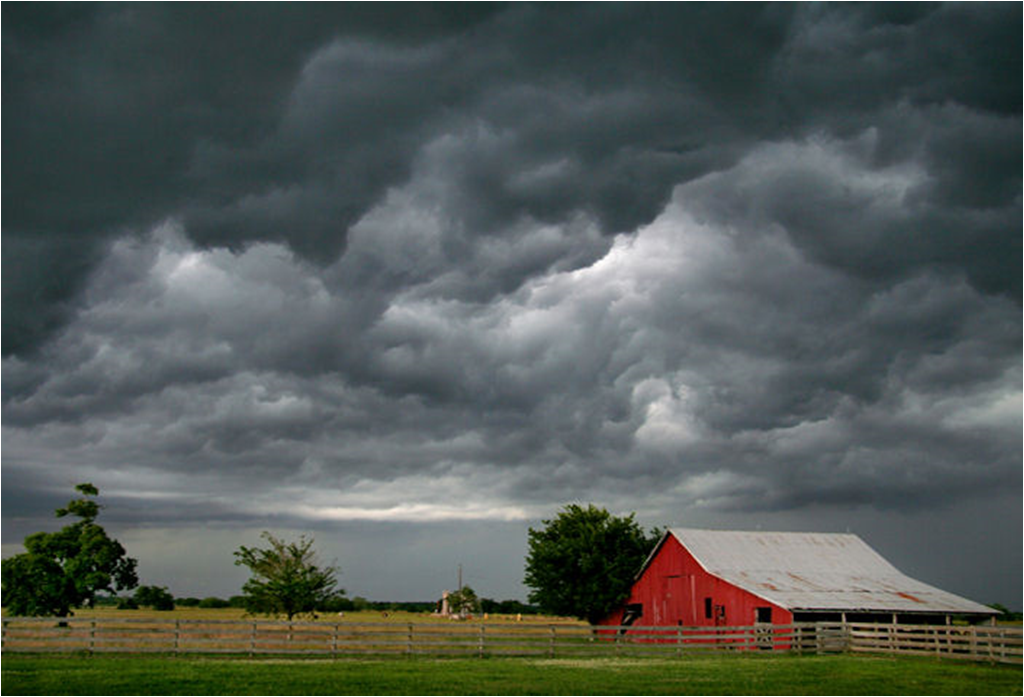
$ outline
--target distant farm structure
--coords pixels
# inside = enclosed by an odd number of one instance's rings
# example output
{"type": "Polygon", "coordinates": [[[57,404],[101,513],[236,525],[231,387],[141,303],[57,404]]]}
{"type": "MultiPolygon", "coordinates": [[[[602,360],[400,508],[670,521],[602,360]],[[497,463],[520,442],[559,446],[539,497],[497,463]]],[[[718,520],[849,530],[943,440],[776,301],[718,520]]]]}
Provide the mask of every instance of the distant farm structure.
{"type": "Polygon", "coordinates": [[[678,528],[666,532],[641,568],[627,601],[600,624],[616,626],[671,626],[708,627],[734,625],[786,625],[802,622],[855,622],[921,624],[950,624],[954,617],[976,623],[994,619],[998,611],[906,576],[854,534],[719,531],[678,528]]]}
{"type": "Polygon", "coordinates": [[[449,601],[451,593],[449,590],[444,590],[442,593],[441,599],[437,601],[435,612],[433,614],[437,616],[449,618],[453,616],[452,609],[449,601]]]}

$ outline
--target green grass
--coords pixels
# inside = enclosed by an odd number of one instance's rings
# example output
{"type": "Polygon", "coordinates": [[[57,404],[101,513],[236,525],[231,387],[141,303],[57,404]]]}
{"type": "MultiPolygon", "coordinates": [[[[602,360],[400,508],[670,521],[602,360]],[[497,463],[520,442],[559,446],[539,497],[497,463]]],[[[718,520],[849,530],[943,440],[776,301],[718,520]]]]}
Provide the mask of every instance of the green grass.
{"type": "Polygon", "coordinates": [[[396,659],[233,659],[126,655],[110,656],[46,656],[8,654],[3,657],[0,688],[5,695],[40,694],[380,694],[582,694],[974,694],[1022,694],[1022,668],[1015,666],[995,666],[929,659],[848,656],[732,656],[632,659],[536,659],[514,658],[457,659],[406,658],[396,659]]]}

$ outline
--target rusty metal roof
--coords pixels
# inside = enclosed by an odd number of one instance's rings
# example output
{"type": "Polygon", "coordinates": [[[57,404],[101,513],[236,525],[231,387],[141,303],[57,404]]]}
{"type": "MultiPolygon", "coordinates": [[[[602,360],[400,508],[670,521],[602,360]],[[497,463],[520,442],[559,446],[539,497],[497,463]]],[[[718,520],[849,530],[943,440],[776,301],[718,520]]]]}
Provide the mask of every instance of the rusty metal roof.
{"type": "Polygon", "coordinates": [[[674,528],[668,531],[690,552],[706,571],[777,605],[792,610],[866,611],[940,613],[975,613],[998,614],[990,608],[908,577],[898,570],[857,536],[852,534],[724,531],[674,528]]]}

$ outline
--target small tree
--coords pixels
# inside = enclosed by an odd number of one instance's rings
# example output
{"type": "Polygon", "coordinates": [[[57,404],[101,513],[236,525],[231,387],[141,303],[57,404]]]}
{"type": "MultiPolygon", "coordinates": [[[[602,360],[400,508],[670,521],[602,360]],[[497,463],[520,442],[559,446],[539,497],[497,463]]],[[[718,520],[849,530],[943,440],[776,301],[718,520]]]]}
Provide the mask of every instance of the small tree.
{"type": "Polygon", "coordinates": [[[555,519],[543,521],[545,527],[539,530],[529,529],[525,584],[533,589],[529,594],[529,600],[548,613],[576,617],[594,623],[606,616],[627,598],[635,575],[660,537],[657,528],[648,537],[631,515],[624,517],[613,516],[606,510],[590,505],[586,508],[569,504],[555,519]]]}
{"type": "Polygon", "coordinates": [[[480,603],[474,590],[468,586],[463,586],[460,590],[449,593],[448,600],[451,611],[457,614],[463,615],[475,612],[478,610],[480,603]]]}
{"type": "Polygon", "coordinates": [[[283,614],[290,620],[297,614],[312,613],[332,597],[344,593],[336,588],[336,568],[332,566],[320,568],[312,548],[314,539],[301,536],[298,542],[288,543],[275,537],[267,531],[261,535],[270,545],[269,549],[241,546],[235,553],[236,559],[235,564],[248,567],[253,576],[242,588],[246,610],[250,613],[283,614]]]}
{"type": "MultiPolygon", "coordinates": [[[[122,545],[109,537],[103,528],[94,521],[101,507],[90,498],[79,498],[56,510],[57,517],[76,516],[82,519],[53,533],[40,532],[29,535],[24,540],[25,552],[2,561],[2,590],[4,603],[11,615],[68,617],[73,607],[93,606],[97,592],[133,589],[137,585],[136,560],[128,557],[122,545]]],[[[74,488],[85,497],[96,497],[99,490],[90,483],[81,483],[74,488]]]]}

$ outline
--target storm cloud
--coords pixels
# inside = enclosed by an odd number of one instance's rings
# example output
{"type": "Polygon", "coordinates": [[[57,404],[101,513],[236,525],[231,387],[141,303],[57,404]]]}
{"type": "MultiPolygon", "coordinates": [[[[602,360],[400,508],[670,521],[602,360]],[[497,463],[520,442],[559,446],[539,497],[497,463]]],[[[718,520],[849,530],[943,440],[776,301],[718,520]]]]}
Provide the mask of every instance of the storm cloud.
{"type": "MultiPolygon", "coordinates": [[[[4,5],[3,431],[4,543],[15,543],[80,481],[96,482],[109,505],[104,515],[136,545],[130,550],[166,574],[169,535],[203,527],[228,553],[262,527],[317,531],[343,564],[363,565],[374,544],[398,544],[432,583],[464,553],[504,575],[480,580],[484,596],[517,595],[526,528],[568,501],[593,501],[654,524],[775,525],[795,529],[859,526],[938,585],[1019,606],[1021,493],[1021,9],[1019,5],[578,5],[193,7],[122,5],[4,5]],[[926,557],[941,532],[936,517],[997,531],[968,560],[989,574],[988,586],[926,557]],[[903,518],[913,531],[888,536],[877,521],[903,518]]],[[[182,595],[213,581],[196,563],[173,579],[182,595]]],[[[429,597],[441,588],[380,585],[399,599],[429,597]]]]}

